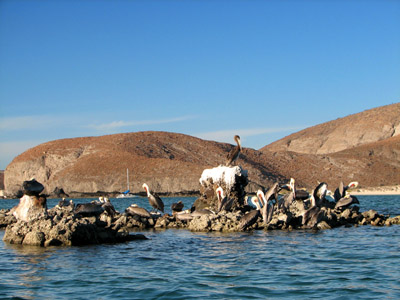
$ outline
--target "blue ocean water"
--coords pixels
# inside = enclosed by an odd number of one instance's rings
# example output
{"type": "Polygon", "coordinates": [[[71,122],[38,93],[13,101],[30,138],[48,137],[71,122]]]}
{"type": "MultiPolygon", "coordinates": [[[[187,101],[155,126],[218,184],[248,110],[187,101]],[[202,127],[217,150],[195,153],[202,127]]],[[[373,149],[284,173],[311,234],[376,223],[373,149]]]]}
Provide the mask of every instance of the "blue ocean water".
{"type": "MultiPolygon", "coordinates": [[[[5,299],[190,299],[273,299],[277,298],[294,299],[322,298],[329,299],[400,299],[400,226],[395,225],[390,227],[363,226],[328,230],[315,232],[306,230],[294,231],[258,231],[246,233],[195,233],[185,230],[161,230],[141,231],[150,239],[126,243],[76,247],[55,247],[45,248],[10,245],[0,241],[0,298],[5,299]]],[[[359,196],[361,211],[374,209],[383,214],[400,215],[400,196],[359,196]]],[[[110,199],[116,208],[122,211],[133,201],[125,199],[110,199]]],[[[183,200],[186,207],[190,207],[195,198],[164,198],[167,209],[173,201],[183,200]]],[[[0,202],[0,209],[15,205],[17,200],[5,200],[0,202]]],[[[147,198],[136,198],[134,202],[146,207],[147,198]]],[[[49,200],[48,204],[51,208],[59,200],[49,200]]],[[[0,231],[0,239],[4,236],[4,231],[0,231]]]]}

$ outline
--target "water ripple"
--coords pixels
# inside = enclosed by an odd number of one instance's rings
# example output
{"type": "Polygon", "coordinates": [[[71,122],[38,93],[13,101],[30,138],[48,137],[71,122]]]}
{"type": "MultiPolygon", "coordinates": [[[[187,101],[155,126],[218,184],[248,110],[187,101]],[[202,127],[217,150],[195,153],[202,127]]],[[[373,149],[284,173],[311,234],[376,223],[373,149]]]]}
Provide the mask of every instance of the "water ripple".
{"type": "MultiPolygon", "coordinates": [[[[266,299],[273,298],[298,299],[313,298],[336,299],[400,299],[400,271],[398,267],[400,260],[400,226],[383,227],[361,226],[357,228],[338,228],[326,231],[314,232],[305,230],[289,232],[281,231],[242,233],[194,233],[184,230],[144,231],[149,240],[111,245],[100,245],[80,247],[50,248],[24,247],[0,243],[1,271],[0,298],[9,299],[146,299],[266,299]]],[[[389,214],[400,212],[399,197],[360,197],[362,208],[375,208],[379,213],[381,208],[389,214]]],[[[5,234],[1,230],[0,239],[5,234]]]]}

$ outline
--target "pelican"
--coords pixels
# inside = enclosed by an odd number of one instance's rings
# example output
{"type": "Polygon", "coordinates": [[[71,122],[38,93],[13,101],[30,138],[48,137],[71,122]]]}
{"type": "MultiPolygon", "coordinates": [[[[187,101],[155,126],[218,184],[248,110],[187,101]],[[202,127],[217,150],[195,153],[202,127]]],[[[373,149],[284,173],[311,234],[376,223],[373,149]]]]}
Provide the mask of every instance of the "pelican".
{"type": "Polygon", "coordinates": [[[244,230],[249,227],[256,223],[260,214],[260,212],[258,209],[254,209],[241,217],[243,218],[241,218],[238,226],[239,230],[244,230]]]}
{"type": "Polygon", "coordinates": [[[315,192],[311,195],[310,199],[311,203],[311,207],[303,213],[302,221],[302,225],[306,225],[308,227],[313,227],[320,221],[321,215],[320,213],[321,211],[320,207],[318,206],[315,198],[314,197],[315,192]]]}
{"type": "Polygon", "coordinates": [[[286,189],[293,192],[294,194],[294,199],[297,200],[304,200],[308,199],[310,195],[309,194],[307,191],[300,189],[298,190],[295,185],[295,179],[293,178],[291,178],[288,184],[283,185],[282,188],[286,189]]]}
{"type": "Polygon", "coordinates": [[[103,199],[103,203],[101,203],[101,207],[111,216],[113,217],[117,212],[114,207],[110,201],[107,197],[104,197],[103,199]]]}
{"type": "Polygon", "coordinates": [[[339,200],[347,195],[349,189],[355,188],[358,186],[358,182],[357,181],[351,182],[346,186],[345,187],[342,181],[341,181],[338,188],[335,190],[334,194],[334,198],[337,203],[339,200]]]}
{"type": "Polygon", "coordinates": [[[255,206],[257,210],[261,210],[261,207],[258,197],[254,196],[251,198],[251,203],[255,206]]]}
{"type": "Polygon", "coordinates": [[[317,205],[319,206],[326,200],[325,198],[328,191],[327,187],[328,187],[327,183],[323,182],[321,182],[315,189],[313,193],[313,198],[317,205]]]}
{"type": "Polygon", "coordinates": [[[61,198],[63,199],[59,201],[59,203],[54,207],[58,208],[65,207],[71,206],[70,207],[74,208],[74,203],[72,199],[69,201],[65,199],[67,198],[61,198]]]}
{"type": "Polygon", "coordinates": [[[276,186],[272,187],[267,193],[267,196],[265,196],[263,192],[260,190],[257,191],[257,198],[260,199],[260,202],[263,202],[262,213],[263,221],[265,225],[269,223],[271,221],[274,209],[273,205],[269,205],[268,201],[274,192],[274,190],[277,186],[277,183],[276,186]]]}
{"type": "Polygon", "coordinates": [[[351,194],[346,194],[345,196],[340,199],[336,202],[335,209],[344,209],[348,207],[353,204],[359,204],[359,203],[358,199],[354,196],[349,195],[351,194]]]}
{"type": "Polygon", "coordinates": [[[151,214],[144,208],[140,207],[136,204],[132,204],[127,208],[126,208],[125,212],[129,215],[137,215],[141,217],[150,218],[151,218],[151,214]]]}
{"type": "Polygon", "coordinates": [[[237,144],[237,146],[231,150],[227,156],[226,162],[226,166],[232,166],[232,165],[237,159],[238,158],[241,151],[242,150],[241,143],[239,135],[235,135],[234,138],[237,144]]]}
{"type": "Polygon", "coordinates": [[[261,208],[258,197],[254,196],[251,198],[251,202],[256,206],[256,209],[253,209],[244,215],[242,217],[239,222],[238,227],[239,230],[245,230],[246,228],[251,226],[257,222],[258,218],[260,215],[260,210],[261,208]]]}
{"type": "Polygon", "coordinates": [[[172,212],[181,212],[184,206],[183,202],[182,201],[178,201],[180,202],[174,203],[172,204],[171,207],[172,212]]]}
{"type": "Polygon", "coordinates": [[[193,219],[193,217],[191,213],[190,214],[190,210],[184,210],[186,211],[179,212],[175,214],[175,218],[181,221],[189,221],[193,219]]]}
{"type": "Polygon", "coordinates": [[[194,217],[200,217],[204,215],[209,215],[214,214],[214,212],[208,209],[198,209],[200,210],[196,210],[191,213],[191,216],[194,217]]]}
{"type": "Polygon", "coordinates": [[[280,188],[278,183],[276,182],[267,192],[265,196],[266,199],[269,200],[275,199],[275,204],[277,207],[278,201],[278,195],[280,188]]]}
{"type": "Polygon", "coordinates": [[[82,215],[87,216],[99,215],[104,212],[104,210],[100,204],[92,203],[85,203],[83,204],[77,204],[74,210],[74,213],[82,215]]]}
{"type": "Polygon", "coordinates": [[[218,200],[218,212],[223,211],[221,210],[229,211],[232,207],[233,203],[233,199],[230,199],[226,196],[224,196],[223,188],[219,187],[216,190],[216,192],[218,200]]]}
{"type": "Polygon", "coordinates": [[[156,210],[158,210],[164,213],[164,204],[161,198],[155,193],[151,194],[148,186],[145,182],[142,187],[146,190],[148,199],[151,206],[156,210]]]}

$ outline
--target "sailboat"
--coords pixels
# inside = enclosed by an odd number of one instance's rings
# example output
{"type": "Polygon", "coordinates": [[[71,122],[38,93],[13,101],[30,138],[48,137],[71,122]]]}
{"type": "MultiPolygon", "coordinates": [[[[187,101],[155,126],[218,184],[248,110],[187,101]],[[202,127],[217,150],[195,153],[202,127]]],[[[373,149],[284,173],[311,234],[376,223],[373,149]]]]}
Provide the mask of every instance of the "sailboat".
{"type": "Polygon", "coordinates": [[[122,193],[116,196],[118,197],[115,198],[131,198],[136,196],[132,194],[130,194],[129,179],[129,170],[127,167],[127,190],[122,193]]]}

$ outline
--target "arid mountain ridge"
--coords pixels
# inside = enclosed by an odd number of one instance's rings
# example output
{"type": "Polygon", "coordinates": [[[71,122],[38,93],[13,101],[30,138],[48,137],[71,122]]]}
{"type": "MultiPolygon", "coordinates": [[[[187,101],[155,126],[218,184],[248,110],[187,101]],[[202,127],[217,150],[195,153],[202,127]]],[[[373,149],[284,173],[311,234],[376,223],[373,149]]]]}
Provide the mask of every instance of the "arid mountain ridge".
{"type": "MultiPolygon", "coordinates": [[[[5,187],[7,195],[15,195],[20,188],[22,182],[33,177],[44,184],[46,188],[45,192],[49,194],[57,187],[72,195],[78,196],[108,193],[115,194],[126,190],[126,169],[130,170],[130,190],[134,193],[142,192],[141,186],[145,182],[155,191],[162,194],[196,194],[199,189],[199,179],[203,170],[223,164],[227,154],[234,145],[205,140],[177,133],[148,131],[100,136],[57,140],[41,144],[28,150],[15,158],[5,169],[5,187]]],[[[257,150],[244,147],[237,163],[247,170],[250,182],[247,191],[254,191],[261,187],[268,187],[276,181],[282,181],[294,177],[299,186],[312,188],[320,181],[326,181],[333,190],[341,180],[345,182],[356,180],[360,182],[360,187],[371,187],[387,185],[399,185],[400,178],[400,103],[380,107],[308,128],[257,150]]]]}

